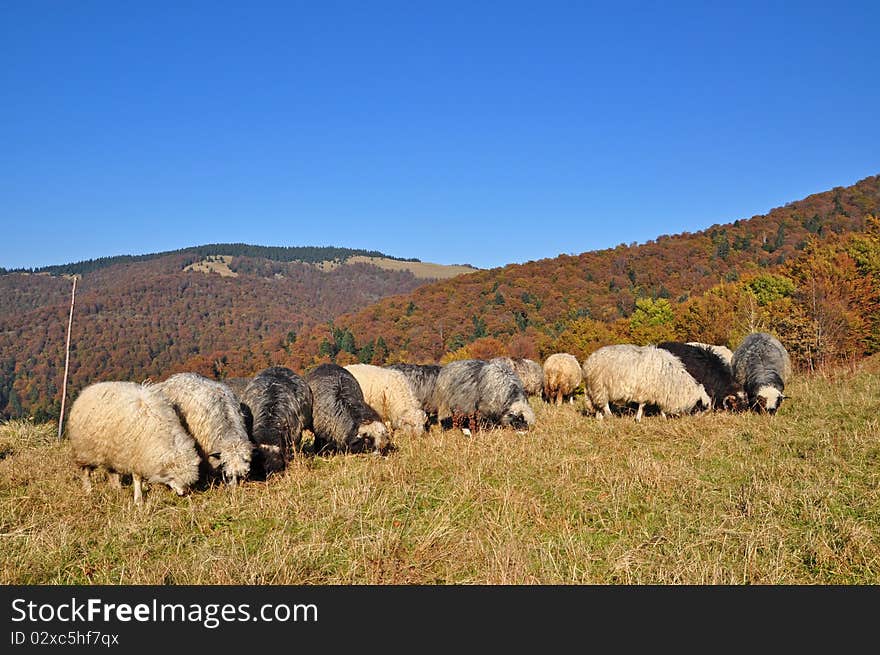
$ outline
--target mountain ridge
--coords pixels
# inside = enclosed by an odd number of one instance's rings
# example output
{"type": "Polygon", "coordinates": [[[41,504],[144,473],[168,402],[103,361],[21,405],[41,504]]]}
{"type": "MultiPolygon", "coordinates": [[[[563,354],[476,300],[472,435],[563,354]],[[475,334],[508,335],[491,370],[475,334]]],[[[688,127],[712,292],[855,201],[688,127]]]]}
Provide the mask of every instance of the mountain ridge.
{"type": "MultiPolygon", "coordinates": [[[[378,258],[401,262],[423,263],[419,258],[405,258],[388,255],[376,250],[357,249],[331,246],[267,246],[234,242],[206,244],[185,247],[172,250],[137,255],[125,254],[102,257],[61,264],[27,268],[0,269],[0,274],[25,273],[60,275],[81,274],[124,263],[134,263],[153,260],[173,255],[197,255],[203,258],[213,256],[246,256],[254,258],[264,258],[272,261],[314,263],[329,261],[342,263],[354,257],[378,258]]],[[[466,264],[462,266],[473,268],[466,264]]]]}

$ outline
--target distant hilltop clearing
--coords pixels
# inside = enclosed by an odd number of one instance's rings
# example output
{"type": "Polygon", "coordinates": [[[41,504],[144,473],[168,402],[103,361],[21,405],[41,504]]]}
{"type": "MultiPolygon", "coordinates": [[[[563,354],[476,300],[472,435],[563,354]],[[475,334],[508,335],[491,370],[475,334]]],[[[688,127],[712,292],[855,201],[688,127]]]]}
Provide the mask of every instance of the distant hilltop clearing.
{"type": "MultiPolygon", "coordinates": [[[[324,272],[330,272],[342,266],[358,264],[365,264],[391,271],[409,271],[416,279],[433,280],[443,280],[479,270],[469,265],[446,265],[419,261],[359,255],[354,255],[344,259],[325,260],[313,263],[315,267],[324,272]]],[[[193,271],[205,273],[216,273],[223,277],[238,277],[238,272],[232,269],[233,257],[229,255],[210,255],[185,267],[183,271],[193,271]]]]}
{"type": "Polygon", "coordinates": [[[469,265],[445,265],[421,262],[418,258],[398,258],[376,251],[325,246],[262,246],[239,243],[218,243],[140,255],[121,255],[85,260],[67,264],[46,266],[33,269],[0,269],[0,274],[8,272],[28,272],[55,275],[80,275],[118,264],[141,262],[179,254],[196,255],[202,259],[188,269],[205,272],[216,272],[222,275],[235,276],[227,267],[232,257],[243,257],[260,258],[281,262],[299,262],[313,264],[322,270],[329,271],[342,264],[367,263],[389,270],[409,270],[415,277],[425,279],[446,279],[478,269],[469,265]]]}
{"type": "Polygon", "coordinates": [[[326,260],[316,265],[323,270],[328,271],[344,264],[353,264],[362,263],[376,266],[383,269],[395,271],[409,271],[418,279],[434,279],[438,280],[449,279],[464,274],[480,270],[470,265],[449,265],[409,260],[402,260],[384,257],[371,257],[360,255],[355,255],[342,262],[335,260],[326,260]]]}

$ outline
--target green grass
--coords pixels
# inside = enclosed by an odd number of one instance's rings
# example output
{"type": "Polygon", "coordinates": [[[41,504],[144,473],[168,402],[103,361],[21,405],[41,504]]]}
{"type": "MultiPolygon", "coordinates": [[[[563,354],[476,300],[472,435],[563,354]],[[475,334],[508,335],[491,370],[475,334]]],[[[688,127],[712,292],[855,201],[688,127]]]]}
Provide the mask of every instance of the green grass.
{"type": "Polygon", "coordinates": [[[640,425],[627,418],[599,421],[581,414],[577,405],[554,408],[534,400],[538,427],[525,437],[509,431],[484,432],[469,438],[456,431],[433,431],[423,438],[398,440],[399,450],[386,458],[371,456],[297,457],[286,473],[267,482],[198,490],[181,499],[163,487],[151,486],[143,509],[134,507],[130,485],[116,491],[99,476],[91,496],[82,490],[66,444],[54,441],[55,426],[13,422],[0,427],[0,583],[269,584],[454,583],[745,584],[878,584],[880,577],[880,378],[867,369],[794,380],[786,391],[792,396],[776,416],[716,414],[669,420],[649,416],[640,425]]]}

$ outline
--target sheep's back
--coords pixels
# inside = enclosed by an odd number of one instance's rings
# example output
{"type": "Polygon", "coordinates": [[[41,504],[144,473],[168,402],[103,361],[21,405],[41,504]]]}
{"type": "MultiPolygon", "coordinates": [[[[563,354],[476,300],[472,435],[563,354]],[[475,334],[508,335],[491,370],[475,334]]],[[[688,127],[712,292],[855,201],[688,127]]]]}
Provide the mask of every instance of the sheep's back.
{"type": "Polygon", "coordinates": [[[82,466],[104,466],[120,473],[136,473],[149,479],[161,472],[179,450],[189,448],[195,453],[195,442],[184,430],[170,402],[153,389],[131,382],[101,382],[86,387],[72,404],[66,427],[75,463],[82,466]]]}

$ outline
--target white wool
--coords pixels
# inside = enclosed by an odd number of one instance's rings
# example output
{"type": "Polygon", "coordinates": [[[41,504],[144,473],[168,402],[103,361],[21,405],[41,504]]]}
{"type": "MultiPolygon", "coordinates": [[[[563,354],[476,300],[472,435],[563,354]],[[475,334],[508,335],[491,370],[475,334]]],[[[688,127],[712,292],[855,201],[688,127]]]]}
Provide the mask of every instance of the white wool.
{"type": "Polygon", "coordinates": [[[427,417],[404,374],[396,370],[365,364],[354,364],[345,367],[356,379],[363,393],[365,401],[386,421],[390,423],[393,429],[419,435],[423,433],[427,417]]]}
{"type": "Polygon", "coordinates": [[[135,475],[135,498],[139,501],[139,477],[151,483],[166,484],[180,494],[197,481],[200,460],[194,440],[183,428],[171,404],[160,393],[149,387],[130,382],[103,382],[90,385],[81,392],[72,405],[66,428],[70,441],[74,462],[86,471],[101,466],[114,473],[135,475]]]}
{"type": "Polygon", "coordinates": [[[179,373],[152,387],[169,400],[182,417],[188,430],[200,447],[212,469],[222,468],[223,472],[233,481],[247,477],[250,469],[252,447],[240,409],[240,404],[231,388],[224,384],[195,373],[179,373]]]}
{"type": "Polygon", "coordinates": [[[545,360],[543,368],[544,372],[544,395],[546,400],[560,404],[564,398],[571,396],[581,383],[582,379],[582,369],[576,357],[567,353],[556,353],[551,355],[545,360]]]}
{"type": "Polygon", "coordinates": [[[588,357],[583,366],[586,392],[589,401],[595,409],[610,414],[609,403],[632,403],[656,405],[664,413],[675,415],[690,412],[701,401],[706,408],[710,406],[710,399],[704,388],[685,369],[680,360],[667,351],[653,346],[624,345],[604,346],[588,357]]]}

